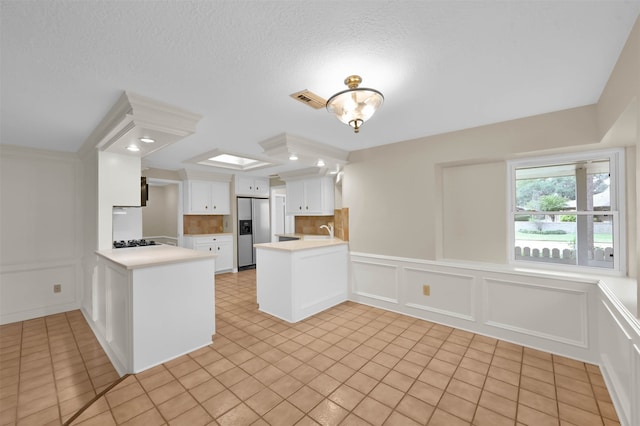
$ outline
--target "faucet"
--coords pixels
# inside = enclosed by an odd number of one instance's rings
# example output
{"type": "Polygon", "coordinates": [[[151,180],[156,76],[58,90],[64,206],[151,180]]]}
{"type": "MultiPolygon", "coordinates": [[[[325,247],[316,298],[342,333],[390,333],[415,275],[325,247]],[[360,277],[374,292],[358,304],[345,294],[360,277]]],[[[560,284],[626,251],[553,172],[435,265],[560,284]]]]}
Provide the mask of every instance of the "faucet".
{"type": "Polygon", "coordinates": [[[330,238],[334,238],[334,230],[332,222],[327,225],[324,225],[320,226],[320,229],[326,228],[328,232],[330,237],[330,238]]]}

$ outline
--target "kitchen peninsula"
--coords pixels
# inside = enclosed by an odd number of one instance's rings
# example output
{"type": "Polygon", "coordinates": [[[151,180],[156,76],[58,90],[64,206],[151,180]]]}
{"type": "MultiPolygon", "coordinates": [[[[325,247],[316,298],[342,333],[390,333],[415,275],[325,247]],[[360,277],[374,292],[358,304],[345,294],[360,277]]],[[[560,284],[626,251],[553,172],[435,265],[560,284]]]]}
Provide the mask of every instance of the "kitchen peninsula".
{"type": "Polygon", "coordinates": [[[287,241],[274,243],[255,244],[257,256],[256,274],[257,284],[257,299],[259,310],[292,323],[301,320],[347,300],[348,264],[348,243],[337,238],[287,241]]]}
{"type": "Polygon", "coordinates": [[[139,372],[212,343],[215,326],[215,254],[166,245],[98,250],[97,274],[94,279],[93,306],[92,318],[87,319],[119,374],[139,372]]]}

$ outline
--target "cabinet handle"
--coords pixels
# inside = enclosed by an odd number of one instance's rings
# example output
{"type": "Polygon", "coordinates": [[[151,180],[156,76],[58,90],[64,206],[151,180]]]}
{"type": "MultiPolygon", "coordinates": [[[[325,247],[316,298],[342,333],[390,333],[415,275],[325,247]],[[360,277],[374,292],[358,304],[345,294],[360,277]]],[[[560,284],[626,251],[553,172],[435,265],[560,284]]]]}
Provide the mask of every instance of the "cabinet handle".
{"type": "Polygon", "coordinates": [[[213,209],[215,210],[217,208],[214,204],[213,209]]]}
{"type": "Polygon", "coordinates": [[[259,190],[259,187],[256,187],[256,190],[259,190]]]}
{"type": "Polygon", "coordinates": [[[209,251],[211,251],[211,247],[209,247],[209,251]]]}
{"type": "Polygon", "coordinates": [[[309,208],[310,207],[306,206],[306,210],[309,210],[309,208]]]}
{"type": "Polygon", "coordinates": [[[302,206],[299,206],[299,210],[302,210],[302,206]]]}
{"type": "Polygon", "coordinates": [[[251,186],[248,188],[251,190],[254,188],[251,186]]]}
{"type": "Polygon", "coordinates": [[[220,249],[220,247],[217,247],[218,252],[220,249]]]}
{"type": "Polygon", "coordinates": [[[205,205],[205,209],[208,209],[208,206],[205,205]]]}

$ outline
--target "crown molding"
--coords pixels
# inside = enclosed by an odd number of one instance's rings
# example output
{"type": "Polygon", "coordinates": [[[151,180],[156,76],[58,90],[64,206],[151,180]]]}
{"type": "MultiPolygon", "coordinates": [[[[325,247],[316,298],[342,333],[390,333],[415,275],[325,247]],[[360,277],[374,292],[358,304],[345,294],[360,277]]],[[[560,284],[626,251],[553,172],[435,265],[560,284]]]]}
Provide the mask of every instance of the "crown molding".
{"type": "Polygon", "coordinates": [[[184,138],[195,132],[197,124],[202,116],[186,110],[139,95],[125,91],[85,142],[79,152],[80,156],[84,157],[94,150],[107,151],[142,157],[163,148],[184,138]],[[149,137],[155,139],[155,143],[149,144],[139,142],[140,137],[149,137]],[[136,144],[141,149],[137,152],[126,151],[126,147],[131,144],[136,144]]]}

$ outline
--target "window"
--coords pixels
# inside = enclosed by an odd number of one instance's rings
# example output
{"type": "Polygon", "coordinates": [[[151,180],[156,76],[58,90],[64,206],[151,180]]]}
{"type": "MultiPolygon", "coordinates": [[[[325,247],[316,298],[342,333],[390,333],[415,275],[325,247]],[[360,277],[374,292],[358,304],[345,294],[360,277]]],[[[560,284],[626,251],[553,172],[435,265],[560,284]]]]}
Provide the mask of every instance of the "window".
{"type": "Polygon", "coordinates": [[[624,154],[622,150],[609,150],[513,161],[509,161],[510,183],[510,249],[512,262],[536,262],[548,265],[565,265],[625,272],[624,209],[623,201],[624,187],[624,154]]]}

